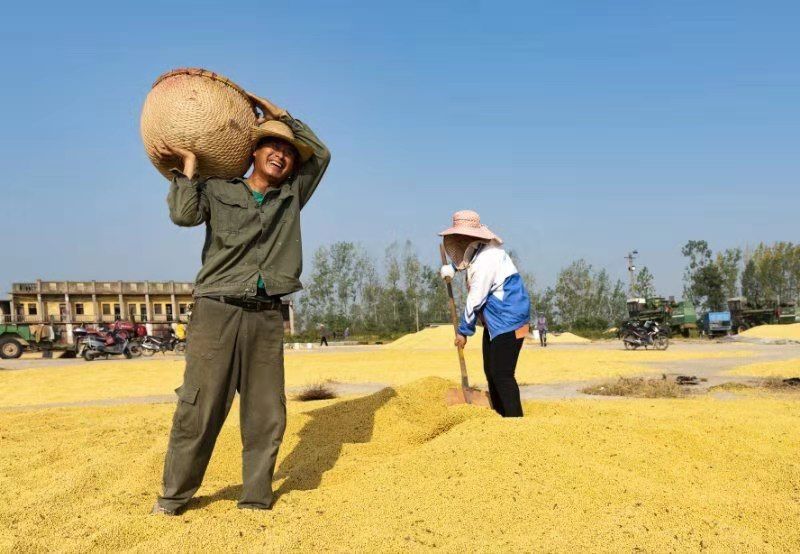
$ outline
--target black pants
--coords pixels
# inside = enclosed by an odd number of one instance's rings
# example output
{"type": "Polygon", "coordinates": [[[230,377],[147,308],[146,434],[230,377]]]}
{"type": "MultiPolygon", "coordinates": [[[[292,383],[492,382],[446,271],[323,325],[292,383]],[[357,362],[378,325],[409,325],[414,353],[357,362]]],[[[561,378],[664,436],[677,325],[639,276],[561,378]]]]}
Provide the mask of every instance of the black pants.
{"type": "Polygon", "coordinates": [[[328,346],[328,342],[326,337],[324,336],[322,336],[320,341],[320,345],[321,347],[324,343],[325,346],[328,346]]]}
{"type": "Polygon", "coordinates": [[[547,346],[546,345],[547,339],[547,330],[539,330],[540,344],[543,347],[547,346]]]}
{"type": "Polygon", "coordinates": [[[497,336],[491,341],[488,330],[484,329],[483,338],[483,348],[484,370],[488,382],[490,397],[494,410],[504,417],[523,417],[519,388],[515,378],[515,371],[518,358],[524,339],[517,339],[514,330],[497,336]]]}

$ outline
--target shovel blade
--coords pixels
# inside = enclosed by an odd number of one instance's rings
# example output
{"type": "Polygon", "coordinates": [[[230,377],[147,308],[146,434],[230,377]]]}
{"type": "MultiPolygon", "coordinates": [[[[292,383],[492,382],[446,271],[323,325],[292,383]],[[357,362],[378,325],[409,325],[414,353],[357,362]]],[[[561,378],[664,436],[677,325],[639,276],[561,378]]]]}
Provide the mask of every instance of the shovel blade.
{"type": "Polygon", "coordinates": [[[458,388],[449,389],[446,393],[445,398],[446,405],[451,406],[461,404],[469,404],[477,406],[490,408],[491,406],[488,394],[485,392],[478,389],[470,388],[465,389],[460,387],[458,388]]]}

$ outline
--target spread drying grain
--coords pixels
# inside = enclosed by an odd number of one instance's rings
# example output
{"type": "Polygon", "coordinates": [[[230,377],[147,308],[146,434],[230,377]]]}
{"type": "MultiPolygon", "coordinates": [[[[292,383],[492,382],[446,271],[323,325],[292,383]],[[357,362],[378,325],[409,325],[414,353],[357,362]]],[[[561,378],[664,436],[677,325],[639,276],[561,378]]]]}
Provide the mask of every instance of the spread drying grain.
{"type": "Polygon", "coordinates": [[[591,400],[525,403],[525,419],[501,419],[488,410],[465,406],[446,408],[442,402],[445,381],[429,379],[362,397],[310,403],[289,402],[289,426],[276,473],[277,502],[271,513],[236,510],[241,474],[237,407],[222,432],[203,487],[185,515],[173,518],[147,516],[158,488],[173,405],[145,405],[0,413],[0,551],[321,551],[383,551],[442,549],[449,552],[480,551],[799,551],[800,490],[800,402],[770,398],[746,398],[732,402],[707,398],[603,401],[591,400]]]}

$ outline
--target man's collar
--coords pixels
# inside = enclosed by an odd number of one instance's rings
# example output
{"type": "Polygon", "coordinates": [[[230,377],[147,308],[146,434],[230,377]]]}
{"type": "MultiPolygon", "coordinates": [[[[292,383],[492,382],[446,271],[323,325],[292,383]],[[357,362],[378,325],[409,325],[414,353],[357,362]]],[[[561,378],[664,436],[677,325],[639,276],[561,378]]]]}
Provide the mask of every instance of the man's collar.
{"type": "MultiPolygon", "coordinates": [[[[261,194],[266,197],[268,195],[274,192],[279,195],[280,198],[293,195],[293,191],[291,187],[292,179],[286,179],[279,188],[269,187],[261,194]]],[[[249,193],[252,193],[254,190],[249,184],[247,179],[243,177],[235,177],[227,182],[234,183],[240,183],[245,186],[249,193]]]]}

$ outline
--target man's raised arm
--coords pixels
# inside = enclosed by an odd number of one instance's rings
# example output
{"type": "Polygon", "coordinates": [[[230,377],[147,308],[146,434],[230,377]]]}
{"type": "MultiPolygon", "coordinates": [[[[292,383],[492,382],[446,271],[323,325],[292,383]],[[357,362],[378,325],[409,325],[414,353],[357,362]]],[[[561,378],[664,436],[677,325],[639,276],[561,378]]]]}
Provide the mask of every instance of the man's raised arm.
{"type": "Polygon", "coordinates": [[[275,105],[268,100],[249,93],[252,101],[260,108],[264,115],[264,119],[277,119],[288,125],[298,140],[308,145],[313,151],[312,157],[300,167],[296,177],[300,199],[301,208],[306,204],[317,188],[331,160],[330,151],[307,125],[301,121],[292,117],[287,111],[275,105]]]}
{"type": "Polygon", "coordinates": [[[180,159],[184,170],[172,169],[173,176],[167,200],[171,220],[178,226],[195,226],[207,221],[209,212],[208,203],[204,193],[204,183],[193,180],[196,168],[196,156],[191,151],[163,144],[156,150],[163,159],[180,159]]]}

